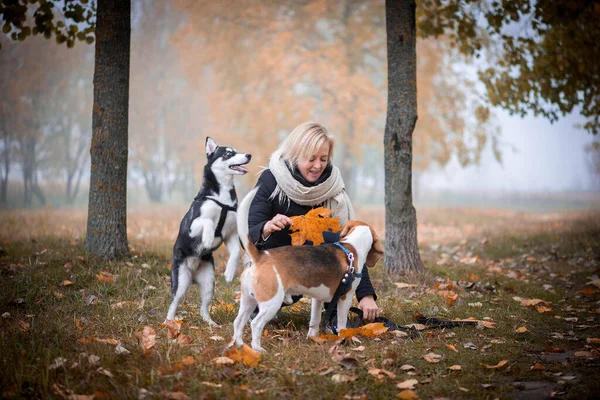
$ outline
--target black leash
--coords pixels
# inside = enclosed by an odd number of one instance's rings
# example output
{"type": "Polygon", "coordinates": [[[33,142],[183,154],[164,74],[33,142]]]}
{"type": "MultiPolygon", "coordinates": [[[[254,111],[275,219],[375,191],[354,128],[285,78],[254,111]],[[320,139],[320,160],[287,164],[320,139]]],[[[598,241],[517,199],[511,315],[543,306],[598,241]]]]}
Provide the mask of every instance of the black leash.
{"type": "MultiPolygon", "coordinates": [[[[425,326],[429,329],[447,329],[468,326],[477,326],[477,321],[458,321],[444,320],[437,318],[428,318],[423,316],[417,318],[416,322],[425,326]]],[[[396,323],[389,319],[384,317],[377,317],[373,321],[381,323],[391,331],[402,331],[408,334],[409,338],[414,339],[420,336],[419,330],[417,330],[414,326],[410,327],[399,326],[396,323]]],[[[363,311],[355,307],[352,307],[348,310],[358,315],[351,321],[347,325],[348,328],[358,328],[363,317],[363,311]]]]}
{"type": "Polygon", "coordinates": [[[220,216],[217,227],[215,231],[215,237],[222,237],[222,229],[225,223],[226,218],[229,211],[233,211],[233,212],[237,211],[237,206],[233,206],[233,207],[222,203],[210,197],[206,197],[207,200],[211,200],[217,204],[221,207],[221,211],[220,216]]]}
{"type": "MultiPolygon", "coordinates": [[[[332,243],[343,250],[349,262],[346,272],[326,309],[325,316],[322,320],[320,328],[322,333],[326,333],[326,328],[340,297],[348,292],[353,282],[357,278],[361,278],[363,274],[357,274],[353,265],[354,259],[354,255],[339,242],[332,243]]],[[[456,321],[444,320],[436,318],[429,318],[422,316],[417,318],[417,323],[427,326],[427,328],[438,328],[442,329],[466,326],[477,326],[477,321],[456,321]]],[[[390,319],[383,317],[377,317],[373,321],[381,323],[391,331],[401,331],[406,332],[409,338],[414,339],[420,336],[420,333],[414,326],[409,328],[398,325],[390,319]]],[[[357,314],[357,317],[347,323],[347,328],[358,328],[363,317],[363,311],[355,307],[351,307],[349,311],[357,314]]],[[[337,329],[331,326],[332,334],[338,335],[337,329]]]]}
{"type": "MultiPolygon", "coordinates": [[[[326,326],[329,320],[330,319],[340,297],[348,292],[356,278],[361,278],[363,274],[357,273],[353,265],[354,259],[354,255],[340,243],[336,241],[333,244],[343,250],[347,258],[349,263],[344,276],[341,281],[326,309],[325,316],[322,320],[320,329],[323,334],[326,330],[326,326]]],[[[336,329],[332,326],[331,328],[333,333],[337,335],[336,329]]]]}

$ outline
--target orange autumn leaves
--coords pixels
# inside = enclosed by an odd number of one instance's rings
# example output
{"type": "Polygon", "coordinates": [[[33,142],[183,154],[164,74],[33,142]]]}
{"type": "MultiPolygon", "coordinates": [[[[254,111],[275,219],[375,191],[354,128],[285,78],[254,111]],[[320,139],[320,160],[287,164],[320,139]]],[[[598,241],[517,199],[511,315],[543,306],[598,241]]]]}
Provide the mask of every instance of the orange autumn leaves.
{"type": "Polygon", "coordinates": [[[238,348],[232,347],[225,352],[224,356],[213,358],[213,363],[220,365],[226,365],[233,364],[237,362],[241,362],[245,365],[251,368],[257,367],[261,359],[261,353],[253,349],[249,345],[244,344],[242,348],[238,348]]]}
{"type": "Polygon", "coordinates": [[[310,337],[311,340],[318,343],[323,343],[326,341],[331,340],[338,341],[336,340],[351,338],[355,336],[360,335],[365,337],[374,338],[378,337],[388,331],[388,327],[385,327],[383,323],[370,323],[360,327],[356,328],[340,329],[339,335],[325,334],[321,334],[320,336],[310,337]]]}
{"type": "Polygon", "coordinates": [[[319,207],[311,210],[306,215],[290,217],[293,223],[290,229],[291,231],[292,245],[297,246],[303,245],[307,241],[311,241],[315,246],[324,243],[323,232],[337,232],[341,229],[338,218],[327,218],[331,215],[332,211],[323,207],[319,207]]]}

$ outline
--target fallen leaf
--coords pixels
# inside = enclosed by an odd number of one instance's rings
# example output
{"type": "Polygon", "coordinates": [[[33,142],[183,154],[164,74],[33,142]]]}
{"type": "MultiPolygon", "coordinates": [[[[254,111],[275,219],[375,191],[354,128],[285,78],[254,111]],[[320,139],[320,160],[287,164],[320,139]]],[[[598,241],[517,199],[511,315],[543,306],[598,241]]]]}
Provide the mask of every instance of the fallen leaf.
{"type": "Polygon", "coordinates": [[[258,365],[261,359],[261,353],[253,349],[245,343],[241,349],[234,347],[228,349],[225,354],[226,357],[231,359],[234,361],[240,361],[244,364],[249,367],[254,368],[258,365]]]}
{"type": "Polygon", "coordinates": [[[28,322],[24,321],[19,321],[19,330],[24,333],[28,331],[30,329],[30,325],[28,322]]]}
{"type": "Polygon", "coordinates": [[[112,283],[114,282],[114,278],[112,274],[108,271],[107,270],[103,270],[98,274],[96,276],[97,280],[102,283],[112,283]]]}
{"type": "Polygon", "coordinates": [[[180,334],[181,328],[183,321],[179,320],[166,320],[164,324],[167,328],[168,333],[167,337],[171,340],[176,339],[179,335],[180,334]]]}
{"type": "Polygon", "coordinates": [[[75,324],[76,324],[76,328],[80,331],[83,331],[87,328],[81,319],[76,319],[75,324]]]}
{"type": "Polygon", "coordinates": [[[417,286],[416,284],[411,284],[398,282],[394,282],[394,285],[398,288],[402,289],[403,288],[413,288],[417,286]]]}
{"type": "Polygon", "coordinates": [[[589,351],[576,351],[574,354],[575,357],[584,357],[589,358],[593,357],[593,353],[589,351]]]}
{"type": "Polygon", "coordinates": [[[115,351],[116,354],[130,354],[130,351],[125,348],[121,343],[120,341],[116,346],[115,351]]]}
{"type": "Polygon", "coordinates": [[[423,357],[427,362],[432,363],[437,363],[441,361],[442,357],[442,355],[436,354],[432,352],[431,352],[423,356],[423,357]]]}
{"type": "Polygon", "coordinates": [[[104,368],[100,367],[95,371],[106,376],[112,378],[115,376],[108,370],[104,368]]]}
{"type": "Polygon", "coordinates": [[[509,362],[507,361],[509,360],[502,360],[495,365],[480,364],[486,367],[488,369],[497,369],[502,367],[509,362]]]}
{"type": "Polygon", "coordinates": [[[193,340],[190,336],[184,334],[180,334],[177,338],[177,343],[180,344],[190,344],[194,341],[193,340]]]}
{"type": "Polygon", "coordinates": [[[58,357],[53,360],[52,364],[49,365],[49,369],[53,370],[63,366],[67,360],[66,358],[62,357],[58,357]]]}
{"type": "Polygon", "coordinates": [[[222,357],[217,357],[212,360],[212,362],[218,365],[223,365],[234,364],[235,361],[229,357],[221,356],[222,357]]]}
{"type": "Polygon", "coordinates": [[[463,347],[468,349],[477,350],[478,348],[475,344],[471,342],[468,342],[463,344],[463,347]]]}
{"type": "Polygon", "coordinates": [[[356,358],[352,357],[344,357],[338,361],[338,363],[347,369],[354,369],[358,368],[359,364],[358,360],[356,358]]]}
{"type": "Polygon", "coordinates": [[[127,306],[139,307],[140,303],[136,301],[123,301],[111,305],[111,308],[115,309],[119,308],[123,308],[127,306]]]}
{"type": "MultiPolygon", "coordinates": [[[[325,343],[326,342],[332,339],[326,338],[328,337],[313,336],[309,336],[309,339],[319,344],[325,343]]],[[[335,336],[337,341],[338,337],[334,335],[320,335],[323,336],[335,336]]]]}
{"type": "Polygon", "coordinates": [[[379,379],[384,379],[382,378],[388,377],[393,379],[397,376],[393,373],[384,369],[372,368],[371,367],[368,371],[369,374],[374,376],[379,379]]]}
{"type": "Polygon", "coordinates": [[[135,332],[135,336],[138,338],[140,346],[145,354],[149,354],[152,348],[156,342],[156,333],[153,328],[149,326],[145,326],[142,331],[135,332]]]}
{"type": "Polygon", "coordinates": [[[179,391],[177,392],[171,392],[163,391],[162,394],[166,399],[171,400],[191,400],[191,398],[184,393],[179,391]]]}
{"type": "Polygon", "coordinates": [[[546,306],[550,306],[552,303],[539,299],[534,299],[528,298],[530,299],[524,299],[519,303],[523,306],[529,307],[546,306]]]}
{"type": "Polygon", "coordinates": [[[405,371],[415,370],[415,367],[411,365],[405,364],[400,367],[400,370],[405,371]]]}
{"type": "Polygon", "coordinates": [[[577,292],[584,295],[592,295],[596,293],[597,291],[595,289],[591,288],[586,288],[579,291],[577,292]]]}
{"type": "Polygon", "coordinates": [[[531,368],[531,370],[540,371],[546,370],[545,369],[545,368],[542,364],[538,363],[535,363],[531,368]]]}
{"type": "Polygon", "coordinates": [[[112,345],[116,345],[120,342],[118,339],[106,338],[107,339],[101,338],[95,338],[95,342],[112,345]]]}
{"type": "Polygon", "coordinates": [[[438,294],[443,296],[445,297],[447,306],[449,307],[453,306],[456,301],[458,300],[459,296],[458,294],[451,290],[441,290],[437,292],[439,293],[438,294]]]}
{"type": "Polygon", "coordinates": [[[98,300],[97,296],[93,295],[91,295],[87,298],[86,303],[88,306],[96,303],[98,300]]]}
{"type": "Polygon", "coordinates": [[[447,368],[450,370],[453,371],[458,371],[462,370],[462,367],[459,365],[453,365],[447,368]]]}
{"type": "Polygon", "coordinates": [[[213,340],[214,341],[224,341],[225,339],[223,337],[217,335],[209,337],[209,339],[213,340]]]}
{"type": "Polygon", "coordinates": [[[446,344],[446,347],[451,350],[457,353],[458,353],[458,351],[454,345],[450,344],[446,344]]]}
{"type": "MultiPolygon", "coordinates": [[[[341,329],[339,333],[339,337],[336,337],[336,339],[344,338],[348,338],[352,337],[356,335],[361,335],[366,337],[375,338],[382,335],[383,333],[387,332],[389,328],[385,327],[383,323],[370,323],[358,328],[341,329]]],[[[326,335],[321,335],[322,337],[326,335]]]]}
{"type": "Polygon", "coordinates": [[[343,383],[352,382],[356,380],[356,377],[342,374],[334,374],[331,378],[333,382],[338,383],[343,383]]]}
{"type": "Polygon", "coordinates": [[[417,379],[409,379],[397,384],[396,387],[400,389],[414,389],[417,384],[419,383],[417,379]]]}
{"type": "Polygon", "coordinates": [[[361,352],[365,350],[365,346],[359,346],[355,348],[351,348],[352,351],[357,351],[361,352]]]}
{"type": "Polygon", "coordinates": [[[544,306],[540,306],[536,307],[536,309],[539,313],[550,312],[552,311],[552,308],[544,306]]]}
{"type": "Polygon", "coordinates": [[[204,381],[199,383],[203,384],[201,385],[217,388],[219,388],[223,386],[222,384],[213,383],[213,382],[204,381]]]}
{"type": "Polygon", "coordinates": [[[404,390],[396,394],[396,398],[403,400],[418,400],[419,398],[417,394],[412,390],[404,390]]]}
{"type": "Polygon", "coordinates": [[[477,321],[477,327],[480,328],[495,329],[495,322],[491,321],[477,321]]]}
{"type": "Polygon", "coordinates": [[[523,327],[520,327],[516,329],[515,330],[516,333],[523,333],[528,331],[528,330],[525,326],[521,326],[523,327]]]}
{"type": "Polygon", "coordinates": [[[600,279],[596,279],[596,280],[591,281],[586,284],[591,285],[598,287],[596,288],[600,288],[600,279]]]}
{"type": "Polygon", "coordinates": [[[64,280],[61,284],[61,286],[68,286],[73,284],[73,282],[69,280],[64,280]]]}
{"type": "Polygon", "coordinates": [[[587,343],[592,344],[600,344],[600,338],[587,338],[586,341],[587,343]]]}

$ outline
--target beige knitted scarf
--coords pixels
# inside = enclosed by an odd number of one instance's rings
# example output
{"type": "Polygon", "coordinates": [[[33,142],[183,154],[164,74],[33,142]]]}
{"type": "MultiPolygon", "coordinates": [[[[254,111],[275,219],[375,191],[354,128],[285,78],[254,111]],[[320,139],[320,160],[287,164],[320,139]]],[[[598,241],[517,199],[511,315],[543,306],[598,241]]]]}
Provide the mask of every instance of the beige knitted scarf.
{"type": "Polygon", "coordinates": [[[279,150],[272,154],[269,164],[269,168],[273,174],[277,182],[277,186],[271,196],[271,199],[278,198],[280,202],[284,203],[290,200],[300,205],[314,206],[320,204],[333,211],[333,217],[339,218],[340,225],[355,218],[354,210],[350,200],[345,190],[345,186],[340,171],[336,166],[332,166],[331,176],[323,182],[315,186],[308,187],[303,185],[294,178],[279,150]]]}

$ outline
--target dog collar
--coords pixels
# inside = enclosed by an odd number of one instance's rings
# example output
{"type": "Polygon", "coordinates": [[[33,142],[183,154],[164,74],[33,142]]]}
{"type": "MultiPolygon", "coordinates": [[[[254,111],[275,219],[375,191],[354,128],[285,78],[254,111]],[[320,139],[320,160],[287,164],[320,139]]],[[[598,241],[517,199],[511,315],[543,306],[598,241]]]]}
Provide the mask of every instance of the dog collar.
{"type": "Polygon", "coordinates": [[[346,283],[349,277],[352,277],[351,281],[355,278],[362,278],[362,274],[358,273],[357,274],[353,265],[354,259],[354,254],[351,252],[340,243],[338,242],[334,242],[334,246],[335,245],[344,251],[348,260],[349,264],[343,279],[342,278],[342,283],[346,283]]]}

